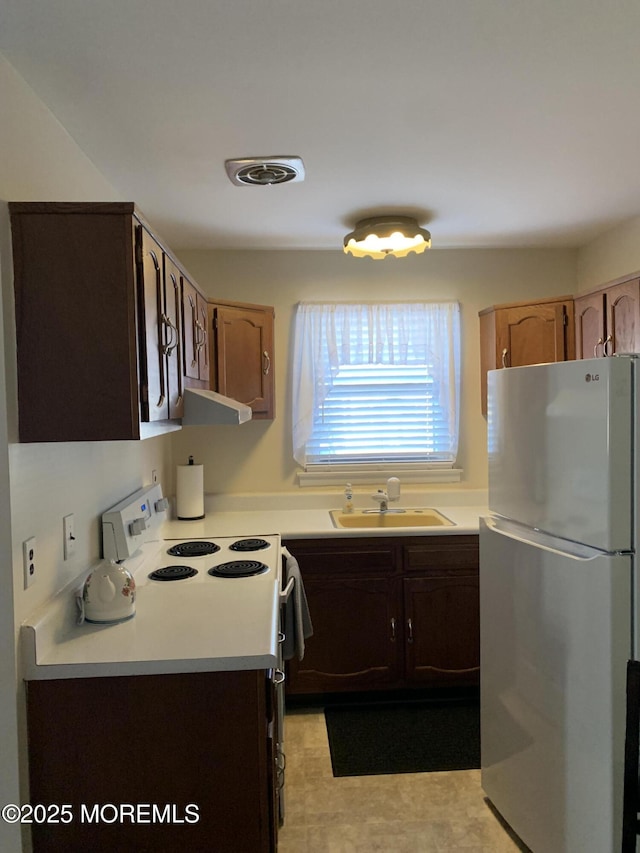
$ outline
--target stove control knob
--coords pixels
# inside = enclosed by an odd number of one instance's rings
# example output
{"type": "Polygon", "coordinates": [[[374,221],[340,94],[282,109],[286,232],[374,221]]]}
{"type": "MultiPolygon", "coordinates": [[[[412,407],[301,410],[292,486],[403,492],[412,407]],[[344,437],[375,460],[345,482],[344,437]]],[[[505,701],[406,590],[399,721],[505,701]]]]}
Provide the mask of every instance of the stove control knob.
{"type": "Polygon", "coordinates": [[[169,502],[168,498],[164,497],[154,502],[154,508],[156,512],[161,512],[167,510],[169,506],[169,502]]]}
{"type": "Polygon", "coordinates": [[[142,517],[134,519],[129,526],[131,535],[135,536],[141,534],[147,527],[146,523],[146,519],[142,517]]]}

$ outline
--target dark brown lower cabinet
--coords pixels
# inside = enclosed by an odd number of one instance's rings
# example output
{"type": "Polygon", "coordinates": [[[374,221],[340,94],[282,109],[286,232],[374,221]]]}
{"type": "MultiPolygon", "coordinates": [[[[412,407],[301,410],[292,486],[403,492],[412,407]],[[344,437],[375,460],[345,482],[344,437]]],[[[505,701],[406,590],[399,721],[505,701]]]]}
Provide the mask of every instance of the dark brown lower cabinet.
{"type": "Polygon", "coordinates": [[[307,640],[303,661],[293,660],[288,663],[287,695],[421,687],[476,686],[479,682],[479,612],[478,535],[445,536],[294,540],[285,543],[300,563],[315,634],[307,640]]]}
{"type": "Polygon", "coordinates": [[[441,577],[409,578],[404,579],[404,607],[406,636],[405,677],[408,682],[425,686],[445,686],[477,683],[479,671],[479,609],[478,602],[479,590],[478,577],[471,575],[454,576],[446,575],[441,577]]]}
{"type": "Polygon", "coordinates": [[[380,689],[398,684],[401,674],[401,646],[394,635],[396,620],[397,581],[392,578],[343,578],[324,580],[312,577],[305,581],[305,589],[313,616],[314,636],[307,641],[305,656],[301,663],[292,664],[288,685],[293,678],[293,691],[333,692],[348,689],[380,689]]]}
{"type": "Polygon", "coordinates": [[[182,850],[212,853],[264,853],[276,850],[277,818],[275,811],[275,749],[271,739],[274,724],[273,683],[267,672],[246,671],[32,681],[27,683],[27,705],[31,804],[69,806],[59,822],[33,823],[33,851],[125,851],[171,853],[182,850]]]}

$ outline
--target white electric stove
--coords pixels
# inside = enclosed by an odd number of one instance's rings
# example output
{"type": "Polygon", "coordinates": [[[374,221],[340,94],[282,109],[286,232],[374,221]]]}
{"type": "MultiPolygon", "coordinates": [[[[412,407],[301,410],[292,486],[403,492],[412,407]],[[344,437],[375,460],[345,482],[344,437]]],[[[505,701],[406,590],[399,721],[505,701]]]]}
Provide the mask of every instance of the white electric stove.
{"type": "Polygon", "coordinates": [[[168,504],[158,483],[133,494],[104,514],[102,520],[104,558],[122,563],[133,573],[138,589],[147,584],[160,584],[169,595],[176,585],[207,584],[221,580],[246,582],[250,579],[263,583],[272,583],[274,572],[279,578],[280,566],[280,534],[236,537],[205,536],[180,539],[162,539],[161,528],[166,519],[168,504]],[[144,551],[144,561],[139,560],[144,551]]]}

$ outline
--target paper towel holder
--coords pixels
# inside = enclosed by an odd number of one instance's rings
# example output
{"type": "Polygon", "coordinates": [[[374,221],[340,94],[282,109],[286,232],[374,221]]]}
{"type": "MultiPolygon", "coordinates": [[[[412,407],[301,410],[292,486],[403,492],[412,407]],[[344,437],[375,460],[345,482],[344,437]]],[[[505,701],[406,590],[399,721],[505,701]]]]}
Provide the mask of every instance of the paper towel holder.
{"type": "Polygon", "coordinates": [[[189,455],[187,465],[178,466],[176,488],[176,513],[178,520],[188,521],[201,519],[205,518],[204,507],[204,498],[203,465],[195,465],[193,456],[189,455]]]}

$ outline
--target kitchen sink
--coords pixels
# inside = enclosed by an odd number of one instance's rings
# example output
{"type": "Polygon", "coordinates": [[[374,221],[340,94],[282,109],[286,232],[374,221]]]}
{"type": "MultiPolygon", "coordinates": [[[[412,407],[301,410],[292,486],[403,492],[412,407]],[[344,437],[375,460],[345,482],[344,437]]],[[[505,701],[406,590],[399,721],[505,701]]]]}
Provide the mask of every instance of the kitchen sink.
{"type": "Polygon", "coordinates": [[[356,510],[350,513],[346,513],[340,510],[329,511],[335,528],[362,528],[371,529],[408,527],[417,528],[439,526],[454,526],[454,522],[442,515],[438,510],[431,508],[413,508],[402,511],[388,511],[384,512],[356,510]]]}

